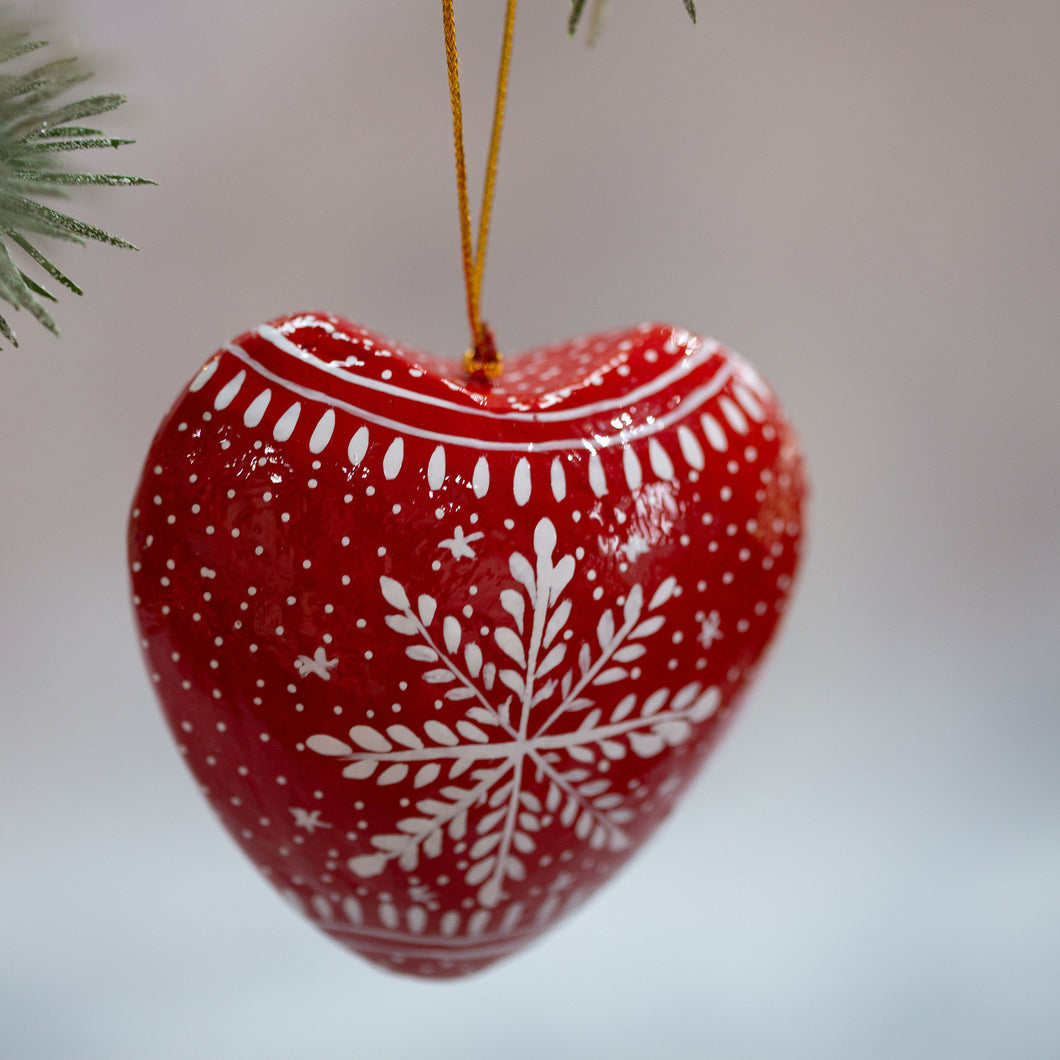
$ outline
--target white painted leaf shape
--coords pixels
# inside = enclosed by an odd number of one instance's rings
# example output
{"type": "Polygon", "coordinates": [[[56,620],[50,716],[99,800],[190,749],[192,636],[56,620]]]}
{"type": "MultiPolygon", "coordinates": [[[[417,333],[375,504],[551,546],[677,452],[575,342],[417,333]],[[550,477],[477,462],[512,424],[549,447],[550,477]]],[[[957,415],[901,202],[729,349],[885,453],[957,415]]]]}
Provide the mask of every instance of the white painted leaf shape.
{"type": "Polygon", "coordinates": [[[669,600],[673,594],[677,584],[676,578],[672,576],[664,580],[654,594],[649,604],[649,610],[654,610],[669,600]]]}
{"type": "Polygon", "coordinates": [[[469,855],[472,861],[479,861],[487,856],[499,845],[502,838],[502,832],[498,831],[486,835],[479,838],[470,848],[469,855]]]}
{"type": "Polygon", "coordinates": [[[509,561],[509,568],[514,579],[525,587],[532,602],[536,601],[536,581],[533,567],[521,553],[513,553],[509,561]]]}
{"type": "Polygon", "coordinates": [[[404,611],[410,610],[409,601],[404,589],[397,581],[386,576],[380,576],[380,587],[385,600],[392,606],[404,611]]]}
{"type": "Polygon", "coordinates": [[[369,751],[384,753],[392,750],[392,746],[386,738],[373,728],[363,725],[351,727],[349,734],[351,739],[359,746],[369,751]]]}
{"type": "Polygon", "coordinates": [[[428,663],[433,663],[438,660],[438,656],[436,652],[426,645],[421,644],[417,644],[406,647],[406,654],[411,660],[428,663]]]}
{"type": "Polygon", "coordinates": [[[436,684],[453,682],[456,679],[450,670],[443,668],[439,668],[427,671],[423,675],[423,680],[429,683],[436,684]]]}
{"type": "Polygon", "coordinates": [[[481,670],[482,666],[483,657],[481,649],[477,643],[471,642],[466,645],[464,655],[465,663],[469,675],[473,678],[477,678],[481,670]]]}
{"type": "Polygon", "coordinates": [[[477,833],[481,835],[490,832],[505,817],[508,811],[506,805],[489,813],[482,817],[476,826],[477,833]]]}
{"type": "Polygon", "coordinates": [[[346,755],[353,751],[351,747],[344,742],[326,734],[314,734],[307,738],[306,745],[309,749],[319,754],[330,756],[346,755]]]}
{"type": "MultiPolygon", "coordinates": [[[[493,877],[481,887],[477,893],[478,900],[481,905],[487,908],[494,908],[502,899],[501,881],[498,877],[493,877]]],[[[476,882],[470,879],[470,871],[468,874],[468,883],[476,882]]]]}
{"type": "Polygon", "coordinates": [[[636,584],[630,589],[623,607],[624,622],[628,626],[637,622],[641,613],[643,606],[643,591],[640,584],[636,584]]]}
{"type": "Polygon", "coordinates": [[[543,676],[560,664],[565,656],[566,652],[566,645],[560,644],[549,652],[538,666],[537,671],[538,676],[543,676]]]}
{"type": "Polygon", "coordinates": [[[628,644],[616,651],[612,657],[615,662],[626,663],[633,661],[644,656],[647,652],[647,648],[639,644],[628,644]]]}
{"type": "Polygon", "coordinates": [[[550,601],[553,605],[563,592],[574,575],[575,567],[574,557],[568,554],[564,556],[554,568],[550,586],[550,601]]]}
{"type": "Polygon", "coordinates": [[[517,671],[510,669],[504,669],[499,672],[499,677],[502,684],[503,684],[518,696],[522,696],[525,692],[525,683],[521,674],[517,671]]]}
{"type": "Polygon", "coordinates": [[[682,711],[692,703],[698,695],[702,687],[700,682],[693,682],[678,691],[674,697],[670,704],[670,709],[674,711],[682,711]]]}
{"type": "Polygon", "coordinates": [[[518,852],[522,854],[531,854],[535,849],[535,845],[533,839],[528,835],[520,831],[516,831],[513,835],[513,845],[518,852]]]}
{"type": "Polygon", "coordinates": [[[653,616],[640,623],[634,628],[630,634],[630,639],[643,639],[657,632],[665,623],[665,616],[653,616]]]}
{"type": "Polygon", "coordinates": [[[459,622],[454,616],[446,616],[443,622],[443,639],[447,650],[451,655],[458,651],[460,644],[462,630],[459,622]]]}
{"type": "Polygon", "coordinates": [[[398,783],[406,777],[409,771],[409,766],[404,763],[396,763],[387,767],[377,778],[377,783],[382,786],[386,786],[398,783]]]}
{"type": "Polygon", "coordinates": [[[664,742],[658,735],[651,733],[630,732],[629,737],[630,744],[634,752],[640,757],[644,758],[651,757],[661,752],[665,746],[664,742]]]}
{"type": "Polygon", "coordinates": [[[662,688],[653,693],[645,702],[641,714],[645,718],[650,717],[657,713],[668,701],[670,693],[668,688],[662,688]]]}
{"type": "Polygon", "coordinates": [[[514,618],[518,632],[522,633],[524,629],[525,601],[523,595],[512,589],[503,589],[500,595],[501,606],[514,618]]]}
{"type": "Polygon", "coordinates": [[[459,686],[448,689],[445,693],[444,698],[450,701],[460,701],[474,698],[476,694],[474,689],[464,686],[459,686]]]}
{"type": "Polygon", "coordinates": [[[610,781],[605,779],[597,779],[588,782],[580,786],[578,790],[579,794],[586,798],[593,798],[604,793],[610,786],[610,781]]]}
{"type": "Polygon", "coordinates": [[[405,636],[416,635],[419,631],[416,623],[414,619],[405,615],[388,615],[385,619],[386,625],[396,632],[405,636]]]}
{"type": "Polygon", "coordinates": [[[597,637],[600,648],[606,651],[614,638],[615,630],[615,625],[613,613],[610,609],[606,609],[600,617],[597,627],[597,637]]]}
{"type": "Polygon", "coordinates": [[[698,723],[712,716],[719,707],[721,700],[720,690],[716,687],[710,687],[693,703],[689,711],[691,718],[698,723]]]}
{"type": "Polygon", "coordinates": [[[584,641],[579,651],[578,662],[579,670],[583,676],[587,674],[591,668],[592,661],[591,650],[587,642],[584,641]]]}
{"type": "Polygon", "coordinates": [[[425,855],[432,858],[439,856],[442,852],[443,838],[444,833],[440,827],[431,832],[422,843],[422,848],[425,855]]]}
{"type": "Polygon", "coordinates": [[[548,647],[565,625],[571,612],[572,606],[571,600],[561,602],[555,610],[546,627],[543,642],[544,647],[548,647]]]}
{"type": "Polygon", "coordinates": [[[361,780],[370,777],[376,770],[378,763],[377,759],[366,758],[348,764],[342,771],[342,776],[347,779],[361,780]]]}
{"type": "Polygon", "coordinates": [[[553,523],[547,517],[540,520],[535,528],[534,537],[534,548],[538,556],[544,558],[550,558],[557,542],[557,534],[553,523]]]}
{"type": "Polygon", "coordinates": [[[386,731],[389,738],[396,743],[411,749],[422,749],[424,744],[420,737],[405,725],[395,724],[388,727],[386,731]]]}
{"type": "Polygon", "coordinates": [[[506,655],[521,667],[526,667],[526,659],[522,642],[518,635],[512,630],[507,627],[498,627],[494,633],[496,643],[506,655]]]}
{"type": "Polygon", "coordinates": [[[430,762],[420,767],[415,776],[414,781],[414,787],[419,788],[424,787],[432,783],[439,775],[441,771],[441,766],[435,762],[430,762]]]}
{"type": "Polygon", "coordinates": [[[575,834],[578,839],[583,840],[587,839],[593,827],[594,819],[590,811],[585,810],[578,819],[575,825],[575,834]]]}
{"type": "Polygon", "coordinates": [[[418,611],[422,622],[425,627],[429,627],[434,617],[437,607],[437,603],[435,599],[429,595],[425,594],[421,594],[418,598],[417,603],[418,611]]]}
{"type": "Polygon", "coordinates": [[[385,868],[387,860],[385,854],[362,855],[348,860],[348,866],[353,873],[362,878],[370,878],[381,874],[385,868]]]}
{"type": "Polygon", "coordinates": [[[487,734],[473,723],[464,719],[462,719],[456,723],[456,730],[466,738],[474,742],[483,743],[489,742],[489,738],[487,734]]]}
{"type": "Polygon", "coordinates": [[[446,725],[441,722],[434,719],[430,719],[424,723],[424,729],[427,735],[437,744],[448,746],[454,746],[459,744],[459,739],[446,725]]]}
{"type": "Polygon", "coordinates": [[[691,732],[691,724],[683,719],[670,719],[662,722],[654,727],[656,733],[670,746],[674,746],[685,741],[691,732]]]}

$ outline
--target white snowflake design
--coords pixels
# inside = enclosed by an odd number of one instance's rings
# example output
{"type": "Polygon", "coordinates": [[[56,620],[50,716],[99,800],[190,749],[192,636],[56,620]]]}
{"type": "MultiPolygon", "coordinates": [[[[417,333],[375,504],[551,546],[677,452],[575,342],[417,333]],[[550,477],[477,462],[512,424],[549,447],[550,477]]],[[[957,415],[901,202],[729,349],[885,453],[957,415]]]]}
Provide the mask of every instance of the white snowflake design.
{"type": "Polygon", "coordinates": [[[674,692],[664,687],[641,699],[635,692],[625,696],[607,714],[594,702],[594,689],[628,679],[631,665],[648,653],[646,642],[666,624],[662,608],[675,595],[676,579],[666,577],[648,600],[640,583],[633,586],[622,601],[620,614],[605,606],[597,621],[594,644],[583,640],[575,658],[568,654],[572,603],[563,596],[575,573],[576,561],[570,553],[555,560],[557,534],[552,521],[543,517],[534,530],[535,564],[516,551],[508,563],[515,587],[502,589],[499,602],[512,621],[493,630],[495,643],[511,665],[497,667],[454,615],[439,616],[436,599],[420,593],[414,606],[404,585],[389,577],[379,579],[383,597],[394,610],[385,620],[394,633],[410,639],[405,656],[425,667],[421,680],[440,688],[446,701],[467,704],[463,717],[451,723],[430,718],[419,731],[398,723],[381,730],[361,723],[349,730],[349,743],[326,734],[311,735],[305,743],[312,751],[344,761],[343,777],[385,786],[412,780],[412,788],[425,794],[415,804],[416,813],[395,822],[395,832],[371,837],[375,852],[350,858],[349,869],[362,879],[380,875],[392,860],[405,872],[414,873],[422,858],[438,857],[448,840],[470,844],[465,879],[483,908],[494,908],[507,897],[505,884],[526,879],[525,857],[536,850],[535,836],[551,816],[593,850],[622,851],[631,843],[623,828],[635,816],[624,795],[590,768],[600,757],[617,762],[629,753],[647,759],[689,739],[695,724],[712,717],[720,702],[719,689],[694,682],[674,692]],[[581,716],[572,729],[570,715],[581,716]]]}

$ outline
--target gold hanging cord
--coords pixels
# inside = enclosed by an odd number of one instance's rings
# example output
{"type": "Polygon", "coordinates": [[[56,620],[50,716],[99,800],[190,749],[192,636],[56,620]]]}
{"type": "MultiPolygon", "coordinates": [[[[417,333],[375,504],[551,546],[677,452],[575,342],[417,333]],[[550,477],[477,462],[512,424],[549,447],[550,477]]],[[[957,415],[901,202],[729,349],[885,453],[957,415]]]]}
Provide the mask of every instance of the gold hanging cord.
{"type": "Polygon", "coordinates": [[[490,329],[481,319],[481,293],[507,91],[517,0],[508,0],[503,42],[498,73],[492,131],[486,166],[476,250],[472,252],[472,229],[468,195],[459,76],[459,68],[452,0],[442,0],[443,22],[453,123],[454,147],[467,307],[472,343],[464,358],[465,369],[473,378],[491,382],[501,374],[502,362],[490,329]]]}

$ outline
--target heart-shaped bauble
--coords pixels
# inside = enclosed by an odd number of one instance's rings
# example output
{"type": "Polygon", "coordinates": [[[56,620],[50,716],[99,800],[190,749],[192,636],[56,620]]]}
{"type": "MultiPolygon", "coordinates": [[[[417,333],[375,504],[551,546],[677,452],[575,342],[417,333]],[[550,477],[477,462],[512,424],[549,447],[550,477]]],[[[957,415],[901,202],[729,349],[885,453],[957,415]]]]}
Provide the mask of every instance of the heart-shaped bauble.
{"type": "Polygon", "coordinates": [[[241,336],[206,363],[166,418],[152,443],[133,508],[129,537],[134,599],[149,670],[181,752],[225,826],[266,877],[322,930],[364,956],[395,970],[436,978],[469,973],[511,953],[571,911],[625,862],[666,815],[719,735],[774,632],[798,559],[804,482],[798,445],[769,390],[753,370],[721,346],[668,326],[646,325],[585,338],[511,359],[497,385],[478,385],[447,360],[405,349],[339,317],[311,314],[280,319],[241,336]]]}

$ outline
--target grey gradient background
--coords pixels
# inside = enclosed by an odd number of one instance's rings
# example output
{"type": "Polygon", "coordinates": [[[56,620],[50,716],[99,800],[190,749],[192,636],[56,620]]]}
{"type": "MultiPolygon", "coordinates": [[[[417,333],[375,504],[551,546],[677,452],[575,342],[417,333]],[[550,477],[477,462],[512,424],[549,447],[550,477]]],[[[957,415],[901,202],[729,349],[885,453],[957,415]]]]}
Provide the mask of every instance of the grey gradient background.
{"type": "MultiPolygon", "coordinates": [[[[1060,9],[1055,0],[702,0],[699,28],[688,27],[678,0],[615,0],[605,40],[592,52],[564,38],[565,0],[525,0],[520,19],[484,307],[503,345],[516,349],[645,318],[667,319],[733,344],[771,380],[803,434],[814,482],[811,551],[783,634],[740,719],[686,802],[637,862],[572,920],[524,954],[475,979],[447,986],[391,978],[348,955],[292,915],[216,826],[170,744],[140,665],[127,602],[123,523],[142,457],[157,422],[200,361],[239,331],[280,313],[320,307],[417,345],[459,353],[465,329],[440,21],[434,0],[300,2],[68,0],[53,15],[59,38],[76,33],[105,68],[97,86],[133,97],[106,125],[140,142],[99,163],[155,177],[161,188],[84,194],[81,213],[141,245],[141,253],[60,247],[57,259],[88,291],[61,299],[61,343],[20,318],[21,350],[0,352],[0,1055],[7,1060],[404,1060],[408,1058],[1053,1058],[1060,1055],[1060,793],[1057,638],[1060,631],[1060,136],[1060,9]]],[[[473,179],[481,169],[503,5],[500,0],[458,2],[473,179]]]]}

